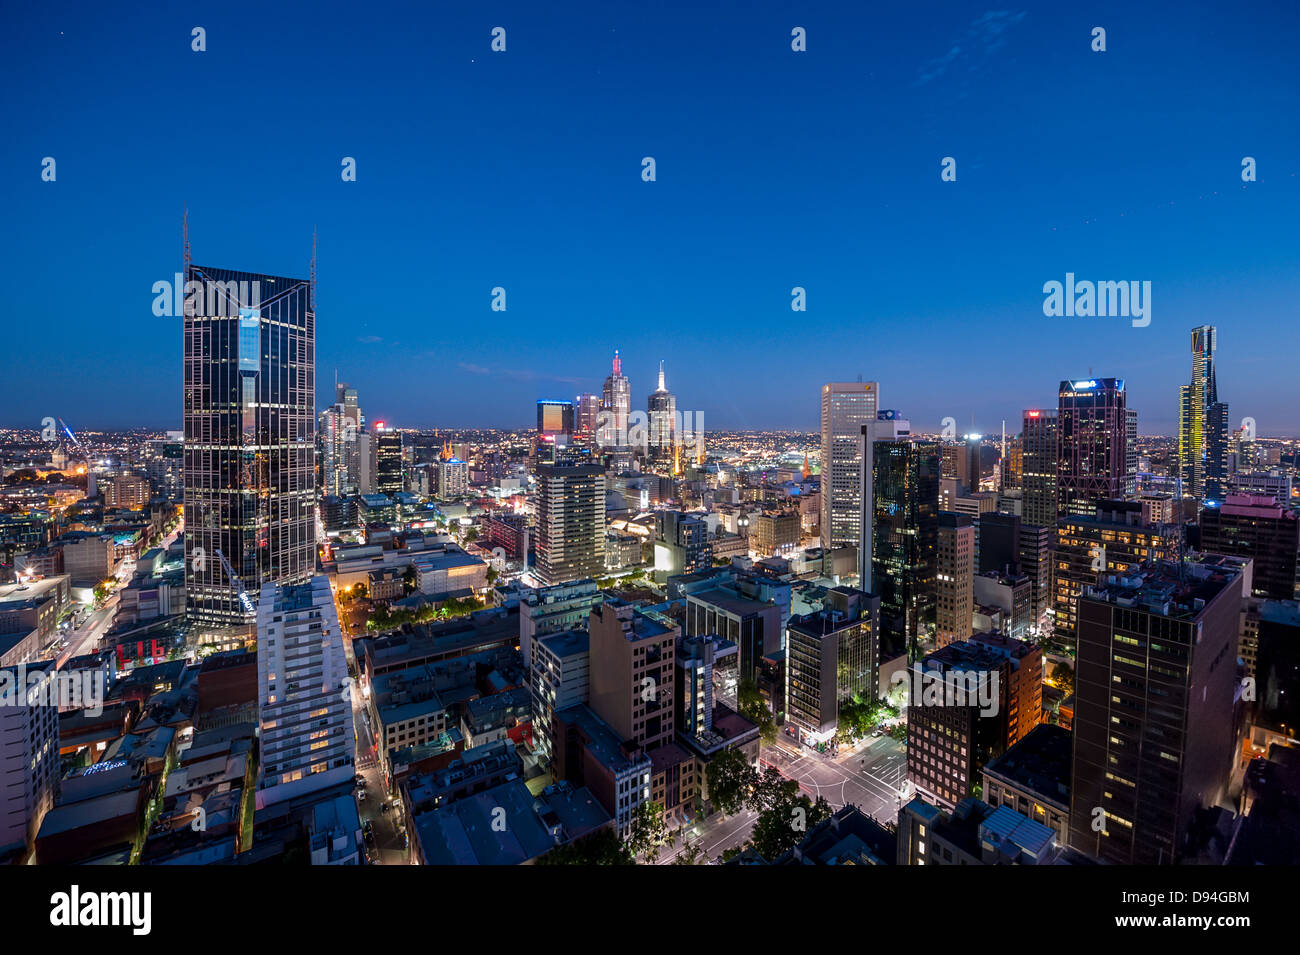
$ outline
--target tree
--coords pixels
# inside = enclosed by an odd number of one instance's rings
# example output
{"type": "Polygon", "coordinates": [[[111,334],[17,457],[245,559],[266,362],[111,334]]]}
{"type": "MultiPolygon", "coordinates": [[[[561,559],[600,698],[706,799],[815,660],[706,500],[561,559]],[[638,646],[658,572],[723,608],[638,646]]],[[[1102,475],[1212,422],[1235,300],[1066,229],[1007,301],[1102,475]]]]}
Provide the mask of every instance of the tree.
{"type": "Polygon", "coordinates": [[[706,767],[706,779],[709,797],[716,809],[728,815],[734,814],[744,808],[752,790],[758,781],[758,772],[739,749],[727,749],[715,757],[706,767]]]}
{"type": "Polygon", "coordinates": [[[559,846],[536,859],[536,865],[632,865],[635,861],[626,845],[613,829],[603,829],[596,833],[578,840],[559,846]]]}
{"type": "Polygon", "coordinates": [[[676,857],[673,862],[674,865],[695,865],[702,864],[704,857],[704,853],[702,847],[697,843],[688,842],[684,843],[681,851],[676,857]]]}
{"type": "Polygon", "coordinates": [[[628,842],[628,846],[634,857],[641,857],[647,864],[655,858],[660,847],[669,840],[670,834],[665,820],[663,807],[657,803],[646,801],[637,806],[632,815],[628,842]]]}
{"type": "Polygon", "coordinates": [[[831,815],[832,811],[828,803],[819,796],[815,803],[806,795],[798,792],[796,796],[782,800],[760,813],[752,833],[752,845],[768,862],[800,843],[810,829],[831,815]]]}
{"type": "Polygon", "coordinates": [[[797,781],[785,777],[774,767],[769,766],[758,776],[747,804],[751,810],[761,813],[768,812],[780,806],[793,803],[798,798],[799,788],[797,781]]]}
{"type": "Polygon", "coordinates": [[[754,723],[759,727],[761,740],[770,745],[775,743],[777,732],[771,711],[761,695],[755,682],[750,679],[741,680],[737,688],[737,701],[740,715],[754,723]]]}

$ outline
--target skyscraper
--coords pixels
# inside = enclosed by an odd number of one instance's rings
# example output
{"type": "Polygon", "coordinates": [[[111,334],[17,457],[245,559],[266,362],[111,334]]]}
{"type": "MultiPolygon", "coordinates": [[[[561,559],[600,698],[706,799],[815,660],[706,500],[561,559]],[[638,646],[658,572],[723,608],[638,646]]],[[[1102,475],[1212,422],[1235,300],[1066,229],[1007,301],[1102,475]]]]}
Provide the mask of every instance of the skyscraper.
{"type": "Polygon", "coordinates": [[[892,640],[893,648],[915,650],[919,640],[934,636],[939,515],[938,499],[941,452],[937,442],[911,440],[910,436],[883,438],[877,429],[873,450],[871,501],[872,592],[881,598],[880,620],[881,632],[892,640]]]}
{"type": "Polygon", "coordinates": [[[876,421],[880,386],[875,382],[829,383],[823,386],[821,397],[821,542],[825,549],[847,544],[859,546],[861,536],[863,472],[862,426],[876,421]]]}
{"type": "Polygon", "coordinates": [[[936,573],[936,622],[938,647],[943,647],[950,643],[968,640],[972,632],[974,601],[974,573],[975,527],[969,515],[944,512],[939,515],[936,573]]]}
{"type": "Polygon", "coordinates": [[[1179,388],[1178,472],[1182,482],[1183,493],[1198,499],[1222,500],[1227,473],[1228,433],[1228,405],[1218,401],[1214,356],[1217,346],[1217,328],[1205,325],[1194,328],[1191,333],[1192,375],[1190,383],[1179,388]]]}
{"type": "Polygon", "coordinates": [[[1243,596],[1243,560],[1215,556],[1182,565],[1168,561],[1114,576],[1085,591],[1078,600],[1078,646],[1075,681],[1074,744],[1071,783],[1070,845],[1113,864],[1173,864],[1187,851],[1186,838],[1198,809],[1216,806],[1225,793],[1233,760],[1237,641],[1243,596]]]}
{"type": "Polygon", "coordinates": [[[315,570],[315,501],[314,456],[315,340],[314,281],[187,265],[183,349],[184,480],[187,613],[197,621],[216,626],[252,624],[251,608],[241,602],[217,552],[223,553],[249,594],[257,594],[265,583],[286,584],[305,581],[315,570]]]}
{"type": "Polygon", "coordinates": [[[1057,422],[1058,467],[1057,472],[1057,505],[1059,514],[1090,514],[1097,500],[1123,499],[1127,488],[1127,442],[1128,428],[1125,381],[1117,378],[1091,378],[1060,383],[1057,422]]]}
{"type": "Polygon", "coordinates": [[[382,421],[376,422],[374,440],[375,490],[377,494],[394,495],[403,491],[403,444],[401,434],[387,425],[382,421]]]}
{"type": "Polygon", "coordinates": [[[584,393],[577,396],[575,402],[575,417],[574,426],[577,434],[589,439],[596,433],[598,418],[601,407],[601,397],[594,394],[584,393]]]}
{"type": "Polygon", "coordinates": [[[545,586],[605,574],[605,480],[603,468],[596,466],[543,465],[537,468],[535,549],[536,553],[536,576],[545,586]]]}
{"type": "Polygon", "coordinates": [[[539,436],[552,438],[572,436],[574,429],[574,405],[569,401],[542,399],[537,402],[537,428],[539,436]]]}
{"type": "Polygon", "coordinates": [[[658,387],[648,397],[648,456],[654,469],[660,473],[671,472],[674,465],[674,449],[679,438],[675,395],[666,389],[664,364],[661,360],[659,368],[658,387]]]}
{"type": "Polygon", "coordinates": [[[629,379],[622,374],[620,353],[615,349],[611,373],[605,380],[603,388],[601,410],[603,414],[603,434],[598,437],[602,448],[626,447],[631,402],[629,379]]]}
{"type": "Polygon", "coordinates": [[[1048,527],[1054,527],[1058,515],[1057,494],[1057,413],[1053,410],[1031,409],[1024,411],[1021,440],[1022,446],[1023,517],[1026,524],[1048,527]]]}

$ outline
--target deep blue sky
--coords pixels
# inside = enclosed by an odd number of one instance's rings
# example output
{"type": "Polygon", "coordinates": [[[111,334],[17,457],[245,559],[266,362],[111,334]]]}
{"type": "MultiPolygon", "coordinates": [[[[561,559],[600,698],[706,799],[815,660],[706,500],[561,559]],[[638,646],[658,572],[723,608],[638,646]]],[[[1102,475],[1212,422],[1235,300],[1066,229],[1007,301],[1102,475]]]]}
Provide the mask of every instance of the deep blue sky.
{"type": "Polygon", "coordinates": [[[662,357],[680,408],[704,411],[706,427],[817,427],[819,385],[827,380],[879,379],[884,403],[934,430],[945,415],[990,432],[1025,407],[1051,403],[1061,377],[1126,376],[1144,433],[1172,430],[1192,325],[1220,326],[1220,395],[1264,434],[1299,433],[1300,171],[1300,5],[1288,2],[1130,4],[806,3],[223,3],[10,5],[1,16],[0,183],[4,335],[2,424],[34,427],[49,413],[77,427],[180,426],[180,320],[153,317],[151,285],[179,269],[181,210],[188,205],[196,263],[305,276],[314,226],[319,232],[318,377],[321,405],[330,398],[334,373],[358,387],[367,416],[410,426],[529,426],[536,399],[598,389],[617,346],[641,409],[662,357]],[[1095,280],[1152,280],[1152,324],[1141,329],[1120,318],[1044,318],[1042,284],[1070,272],[1095,280]],[[1257,158],[1259,182],[1242,187],[1240,162],[1257,158]],[[957,157],[957,183],[940,182],[941,157],[957,157]],[[808,52],[790,51],[791,27],[808,29],[808,52]],[[491,287],[507,288],[507,313],[489,310],[491,287]],[[791,312],[790,289],[807,288],[808,312],[791,312]],[[357,158],[357,182],[340,181],[341,157],[357,158]],[[206,27],[207,53],[190,51],[190,29],[206,27]],[[507,52],[489,51],[493,26],[507,28],[507,52]],[[1107,28],[1107,53],[1090,51],[1092,27],[1107,28]],[[642,183],[640,159],[657,159],[658,182],[642,183]],[[57,182],[40,181],[42,157],[57,159],[57,182]]]}

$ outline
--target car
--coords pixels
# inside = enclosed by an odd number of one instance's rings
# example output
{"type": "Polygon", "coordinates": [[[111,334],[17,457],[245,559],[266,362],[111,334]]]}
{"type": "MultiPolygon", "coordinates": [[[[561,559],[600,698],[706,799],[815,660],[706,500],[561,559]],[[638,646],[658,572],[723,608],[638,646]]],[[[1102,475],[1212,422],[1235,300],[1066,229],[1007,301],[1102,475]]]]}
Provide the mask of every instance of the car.
{"type": "Polygon", "coordinates": [[[366,791],[363,789],[357,789],[357,800],[360,802],[365,800],[366,796],[366,791]]]}
{"type": "Polygon", "coordinates": [[[877,738],[883,736],[883,731],[881,728],[877,727],[871,734],[873,738],[877,738]]]}
{"type": "Polygon", "coordinates": [[[384,803],[381,807],[381,811],[385,813],[389,812],[392,807],[389,803],[384,803]]]}

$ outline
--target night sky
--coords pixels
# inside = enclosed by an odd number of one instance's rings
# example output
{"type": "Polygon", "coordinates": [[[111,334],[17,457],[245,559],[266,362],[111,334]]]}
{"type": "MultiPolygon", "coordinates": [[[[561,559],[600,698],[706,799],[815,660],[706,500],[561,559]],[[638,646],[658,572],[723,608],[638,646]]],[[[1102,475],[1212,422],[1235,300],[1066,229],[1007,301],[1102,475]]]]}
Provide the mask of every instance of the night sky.
{"type": "Polygon", "coordinates": [[[52,414],[74,427],[180,427],[180,319],[152,315],[153,285],[181,268],[181,212],[188,206],[194,262],[270,274],[307,275],[313,228],[318,232],[318,404],[331,400],[334,374],[358,387],[364,412],[403,427],[529,427],[538,400],[598,390],[617,347],[641,409],[662,358],[680,409],[703,411],[706,427],[816,429],[823,381],[880,380],[883,406],[902,409],[918,429],[938,430],[943,416],[991,433],[1026,407],[1052,404],[1062,377],[1124,376],[1144,434],[1174,430],[1178,386],[1190,377],[1189,329],[1204,322],[1220,327],[1219,388],[1235,423],[1250,414],[1263,435],[1300,433],[1296,356],[1300,347],[1300,133],[1299,4],[1288,3],[1087,4],[1035,3],[996,8],[960,3],[420,3],[10,4],[3,16],[0,178],[5,324],[3,425],[33,427],[52,414]],[[1044,282],[1077,279],[1151,281],[1153,320],[1043,315],[1044,282]],[[807,289],[807,312],[790,310],[792,287],[807,289]],[[1258,182],[1241,182],[1244,156],[1256,158],[1258,182]],[[793,27],[807,28],[807,52],[791,51],[793,27]],[[957,181],[939,179],[944,156],[956,158],[957,181]],[[356,182],[341,181],[342,157],[356,158],[356,182]],[[1091,51],[1093,27],[1106,28],[1106,53],[1091,51]],[[191,51],[192,27],[206,29],[206,52],[191,51]],[[57,181],[41,181],[42,158],[56,159],[57,181]],[[644,156],[655,157],[657,181],[641,181],[644,156]],[[506,52],[490,50],[495,26],[506,28],[506,52]],[[495,286],[506,289],[506,312],[490,310],[495,286]]]}

